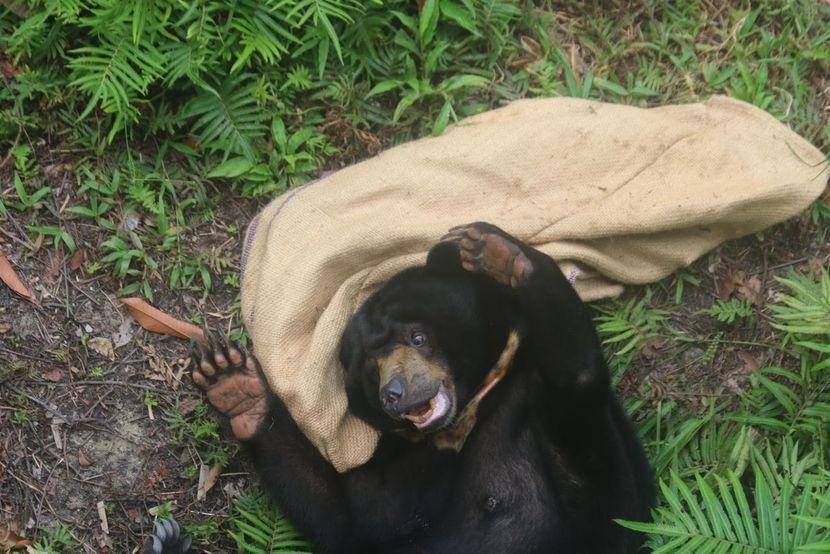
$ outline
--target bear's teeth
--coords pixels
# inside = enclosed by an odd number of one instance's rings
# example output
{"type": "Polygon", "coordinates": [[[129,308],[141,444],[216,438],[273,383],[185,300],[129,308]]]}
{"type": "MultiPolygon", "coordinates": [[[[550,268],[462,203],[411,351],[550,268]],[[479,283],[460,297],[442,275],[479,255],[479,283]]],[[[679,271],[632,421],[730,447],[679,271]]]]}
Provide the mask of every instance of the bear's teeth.
{"type": "Polygon", "coordinates": [[[414,422],[420,422],[428,419],[435,407],[435,399],[433,398],[428,402],[418,406],[405,414],[404,417],[414,422]]]}

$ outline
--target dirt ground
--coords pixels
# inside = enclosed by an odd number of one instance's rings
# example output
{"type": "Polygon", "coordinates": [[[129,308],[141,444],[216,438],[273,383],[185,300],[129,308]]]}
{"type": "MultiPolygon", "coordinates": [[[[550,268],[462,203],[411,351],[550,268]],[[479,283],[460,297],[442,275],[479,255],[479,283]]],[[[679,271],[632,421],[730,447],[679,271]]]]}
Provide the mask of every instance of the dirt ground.
{"type": "MultiPolygon", "coordinates": [[[[248,472],[234,457],[205,499],[197,501],[202,433],[209,433],[211,415],[201,416],[200,395],[189,379],[189,342],[144,331],[118,302],[119,283],[107,275],[89,275],[86,270],[92,258],[79,265],[76,258],[51,245],[33,245],[25,231],[30,214],[13,214],[0,222],[0,247],[38,302],[28,303],[0,284],[0,524],[18,529],[18,535],[36,538],[60,520],[79,543],[78,552],[131,552],[152,528],[153,509],[167,501],[180,522],[201,525],[210,531],[224,520],[233,497],[248,486],[248,472]],[[97,503],[104,502],[105,525],[97,503]]],[[[238,324],[233,306],[238,291],[220,280],[203,302],[199,293],[171,293],[162,286],[155,290],[154,305],[184,321],[198,313],[212,329],[230,330],[238,324]]],[[[195,252],[221,243],[229,263],[225,273],[238,272],[240,234],[257,209],[254,203],[239,200],[221,205],[212,221],[187,229],[187,240],[195,252]],[[235,222],[232,234],[223,222],[235,222]]],[[[68,229],[88,256],[98,242],[95,227],[69,224],[68,229]]],[[[215,553],[231,549],[222,535],[210,538],[215,553]]],[[[230,441],[206,437],[204,441],[222,444],[233,455],[235,448],[230,441]]],[[[73,185],[54,189],[57,197],[73,195],[73,185]]],[[[222,428],[223,439],[231,436],[222,428]]],[[[39,214],[39,222],[49,217],[39,214]]]]}
{"type": "MultiPolygon", "coordinates": [[[[232,551],[232,545],[222,527],[234,498],[253,481],[224,428],[221,443],[230,457],[214,487],[198,500],[199,470],[203,463],[200,445],[207,419],[199,414],[199,394],[189,379],[188,342],[142,330],[118,302],[119,283],[105,274],[88,274],[90,259],[81,261],[49,244],[32,244],[25,230],[33,214],[14,214],[0,222],[0,246],[34,294],[37,304],[27,302],[0,285],[0,524],[16,526],[20,535],[36,538],[57,522],[64,522],[84,552],[131,552],[151,529],[155,507],[167,503],[180,522],[197,530],[196,541],[212,552],[232,551]]],[[[707,395],[737,394],[754,365],[773,362],[780,352],[765,345],[770,329],[761,308],[778,290],[773,278],[795,268],[805,271],[830,265],[830,244],[805,216],[777,226],[760,237],[750,237],[724,245],[692,266],[687,272],[701,280],[699,287],[687,286],[681,304],[674,304],[673,276],[653,287],[652,305],[670,311],[671,326],[696,338],[734,341],[712,351],[711,342],[683,343],[666,338],[649,345],[621,379],[619,388],[624,395],[642,395],[653,401],[670,396],[692,402],[707,395]],[[732,295],[751,296],[758,316],[753,325],[727,327],[699,313],[717,298],[732,295]]],[[[159,286],[153,304],[181,320],[200,314],[212,328],[229,331],[237,325],[237,290],[216,276],[213,289],[203,301],[199,293],[172,293],[159,286]]],[[[195,251],[221,244],[230,263],[224,273],[238,272],[240,235],[259,206],[227,195],[211,220],[186,230],[187,241],[195,251]]],[[[95,227],[66,223],[82,250],[91,253],[98,240],[95,227]]],[[[54,188],[56,206],[74,194],[72,183],[54,188]]],[[[633,288],[625,294],[641,296],[644,288],[633,288]]],[[[40,221],[48,221],[51,215],[40,213],[40,221]]]]}

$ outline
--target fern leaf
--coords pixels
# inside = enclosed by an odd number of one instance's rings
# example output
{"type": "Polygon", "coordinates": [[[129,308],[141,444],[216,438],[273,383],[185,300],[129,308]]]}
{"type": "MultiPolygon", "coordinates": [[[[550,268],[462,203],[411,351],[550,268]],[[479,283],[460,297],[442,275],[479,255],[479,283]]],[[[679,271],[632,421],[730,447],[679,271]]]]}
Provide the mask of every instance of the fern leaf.
{"type": "Polygon", "coordinates": [[[763,470],[754,466],[755,484],[751,504],[744,492],[744,486],[731,471],[725,478],[716,474],[717,492],[698,474],[689,483],[673,472],[668,483],[661,480],[660,487],[668,507],[654,510],[654,523],[618,521],[621,526],[649,534],[649,544],[658,552],[786,553],[823,551],[830,538],[830,486],[819,492],[814,492],[814,480],[810,479],[798,486],[785,479],[778,495],[774,493],[763,470]]]}
{"type": "Polygon", "coordinates": [[[224,152],[224,160],[232,153],[242,155],[250,161],[255,161],[256,157],[253,145],[255,140],[263,137],[266,129],[263,123],[265,115],[258,105],[253,94],[254,83],[246,74],[239,77],[229,78],[218,87],[209,87],[193,100],[185,111],[185,117],[197,117],[192,129],[193,133],[200,137],[200,145],[208,150],[224,152]]]}
{"type": "Polygon", "coordinates": [[[148,40],[142,40],[136,45],[126,33],[112,40],[102,36],[100,46],[86,46],[72,50],[69,66],[72,70],[73,80],[69,83],[91,97],[79,117],[83,120],[98,104],[105,112],[114,114],[116,118],[116,125],[125,123],[134,119],[138,112],[132,104],[137,95],[145,95],[149,84],[161,75],[163,69],[161,53],[148,40]]]}
{"type": "Polygon", "coordinates": [[[239,551],[260,554],[265,554],[279,552],[286,553],[307,554],[311,552],[311,546],[275,507],[266,499],[262,493],[256,492],[243,494],[236,502],[234,506],[234,513],[230,519],[231,525],[237,529],[229,534],[236,540],[239,551]]]}

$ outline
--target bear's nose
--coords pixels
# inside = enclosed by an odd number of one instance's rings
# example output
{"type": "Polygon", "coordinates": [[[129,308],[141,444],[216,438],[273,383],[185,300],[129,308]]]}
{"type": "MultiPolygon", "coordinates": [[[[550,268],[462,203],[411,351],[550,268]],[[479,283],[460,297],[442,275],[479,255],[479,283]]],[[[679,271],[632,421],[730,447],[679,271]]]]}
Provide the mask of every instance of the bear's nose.
{"type": "Polygon", "coordinates": [[[380,394],[381,403],[383,404],[384,408],[393,408],[403,396],[404,392],[404,384],[403,379],[399,376],[395,376],[381,389],[380,394]]]}

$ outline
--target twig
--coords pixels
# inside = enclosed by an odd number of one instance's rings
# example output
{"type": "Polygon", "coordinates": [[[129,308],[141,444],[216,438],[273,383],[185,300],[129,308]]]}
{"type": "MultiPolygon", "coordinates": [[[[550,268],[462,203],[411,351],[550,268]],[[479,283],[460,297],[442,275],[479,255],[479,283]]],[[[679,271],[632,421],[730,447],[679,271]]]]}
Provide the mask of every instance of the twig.
{"type": "Polygon", "coordinates": [[[0,461],[0,466],[2,466],[4,471],[10,475],[16,480],[27,487],[42,495],[43,491],[39,489],[35,486],[23,480],[16,475],[7,465],[0,461]]]}
{"type": "Polygon", "coordinates": [[[6,387],[20,395],[21,394],[25,396],[29,399],[65,422],[71,425],[75,423],[74,419],[68,417],[50,406],[45,402],[34,396],[8,383],[4,383],[3,386],[6,387]]]}
{"type": "Polygon", "coordinates": [[[103,305],[96,299],[75,284],[67,273],[66,268],[62,266],[61,272],[66,282],[68,282],[75,290],[79,292],[97,306],[102,307],[103,305]]]}
{"type": "Polygon", "coordinates": [[[51,360],[47,358],[32,355],[21,352],[8,349],[4,347],[0,346],[0,351],[11,355],[23,357],[29,359],[46,363],[51,364],[56,363],[51,360]]]}
{"type": "Polygon", "coordinates": [[[803,257],[798,259],[771,266],[757,270],[746,273],[747,276],[752,276],[764,272],[769,272],[799,264],[804,262],[808,260],[808,257],[803,257]]]}

